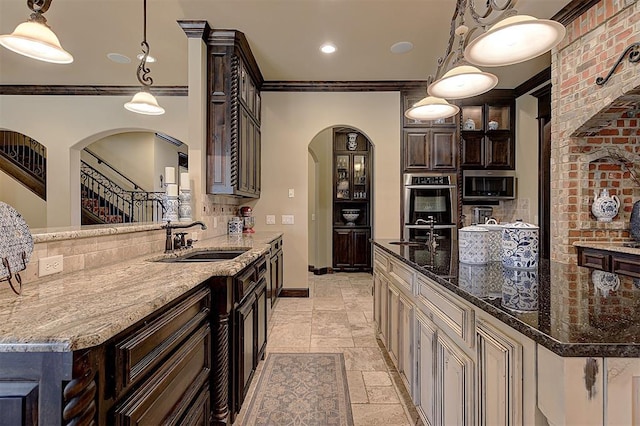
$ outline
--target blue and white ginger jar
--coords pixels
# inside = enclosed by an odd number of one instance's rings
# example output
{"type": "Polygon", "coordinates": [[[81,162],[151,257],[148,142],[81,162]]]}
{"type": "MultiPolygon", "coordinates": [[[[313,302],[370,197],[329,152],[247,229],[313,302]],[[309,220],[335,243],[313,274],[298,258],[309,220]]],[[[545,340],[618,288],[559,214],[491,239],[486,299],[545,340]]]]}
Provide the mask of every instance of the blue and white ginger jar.
{"type": "Polygon", "coordinates": [[[529,269],[536,269],[538,265],[539,227],[535,225],[526,223],[521,220],[517,220],[516,222],[503,225],[502,238],[502,262],[504,266],[508,268],[529,269]]]}
{"type": "Polygon", "coordinates": [[[604,187],[599,196],[596,189],[594,196],[594,201],[591,207],[591,211],[598,221],[603,222],[611,222],[612,220],[618,213],[620,205],[620,201],[616,195],[610,196],[608,190],[604,187]]]}

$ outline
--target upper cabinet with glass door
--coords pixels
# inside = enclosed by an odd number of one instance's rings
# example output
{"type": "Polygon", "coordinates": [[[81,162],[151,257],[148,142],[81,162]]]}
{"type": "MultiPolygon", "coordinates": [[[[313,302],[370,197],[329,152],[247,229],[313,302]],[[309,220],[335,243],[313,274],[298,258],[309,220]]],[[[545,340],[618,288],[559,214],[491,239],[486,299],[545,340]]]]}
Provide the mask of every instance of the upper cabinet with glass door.
{"type": "Polygon", "coordinates": [[[460,167],[470,169],[515,169],[515,105],[512,91],[493,90],[490,94],[462,100],[461,113],[461,150],[460,167]],[[498,91],[499,95],[493,93],[498,91]]]}
{"type": "Polygon", "coordinates": [[[336,132],[334,142],[334,170],[335,186],[334,199],[343,201],[352,200],[367,200],[369,197],[369,174],[370,168],[368,152],[368,143],[364,136],[355,132],[343,133],[336,132]]]}

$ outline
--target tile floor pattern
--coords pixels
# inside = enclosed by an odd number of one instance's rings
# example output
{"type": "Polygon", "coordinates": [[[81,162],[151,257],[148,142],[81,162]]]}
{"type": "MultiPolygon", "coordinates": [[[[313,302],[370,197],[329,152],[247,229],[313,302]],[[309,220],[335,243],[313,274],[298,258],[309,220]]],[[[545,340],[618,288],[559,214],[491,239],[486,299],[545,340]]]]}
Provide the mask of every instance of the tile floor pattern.
{"type": "MultiPolygon", "coordinates": [[[[421,425],[415,408],[388,356],[380,347],[375,332],[373,318],[372,275],[365,273],[338,273],[318,276],[309,274],[310,298],[280,298],[273,311],[269,325],[267,352],[340,352],[344,353],[354,426],[393,425],[421,425]]],[[[235,424],[242,424],[242,418],[251,398],[264,362],[261,360],[244,404],[235,424]]]]}

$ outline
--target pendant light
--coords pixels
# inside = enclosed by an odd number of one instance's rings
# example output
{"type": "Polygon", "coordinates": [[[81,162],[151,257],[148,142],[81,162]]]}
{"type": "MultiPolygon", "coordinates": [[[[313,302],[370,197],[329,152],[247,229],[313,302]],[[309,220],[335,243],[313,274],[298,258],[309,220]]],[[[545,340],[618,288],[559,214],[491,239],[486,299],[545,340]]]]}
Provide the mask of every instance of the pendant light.
{"type": "Polygon", "coordinates": [[[47,62],[61,64],[68,64],[73,62],[73,56],[62,48],[58,38],[48,25],[46,19],[43,15],[49,8],[52,0],[28,0],[27,5],[33,12],[27,22],[19,24],[11,34],[0,35],[0,45],[14,52],[30,58],[47,62]]]}
{"type": "Polygon", "coordinates": [[[460,110],[458,106],[451,104],[444,99],[431,96],[427,96],[415,104],[405,112],[405,116],[410,119],[422,121],[448,118],[457,114],[460,110]]]}
{"type": "Polygon", "coordinates": [[[429,85],[428,92],[432,96],[450,99],[460,99],[479,95],[492,89],[498,84],[498,78],[493,74],[482,71],[474,66],[466,65],[459,65],[445,73],[443,77],[429,85]]]}
{"type": "Polygon", "coordinates": [[[131,101],[126,103],[124,107],[128,110],[136,113],[148,115],[163,115],[165,111],[158,103],[156,98],[150,93],[149,88],[153,83],[153,79],[149,76],[150,70],[146,64],[150,49],[146,39],[146,5],[147,1],[143,0],[143,40],[141,44],[142,50],[142,58],[137,70],[137,78],[142,86],[141,90],[135,94],[131,101]]]}
{"type": "Polygon", "coordinates": [[[536,57],[548,51],[557,45],[564,38],[566,31],[565,27],[557,21],[539,19],[526,15],[516,15],[502,20],[498,22],[486,32],[470,42],[465,49],[464,56],[471,63],[481,66],[504,66],[519,63],[536,57]]]}

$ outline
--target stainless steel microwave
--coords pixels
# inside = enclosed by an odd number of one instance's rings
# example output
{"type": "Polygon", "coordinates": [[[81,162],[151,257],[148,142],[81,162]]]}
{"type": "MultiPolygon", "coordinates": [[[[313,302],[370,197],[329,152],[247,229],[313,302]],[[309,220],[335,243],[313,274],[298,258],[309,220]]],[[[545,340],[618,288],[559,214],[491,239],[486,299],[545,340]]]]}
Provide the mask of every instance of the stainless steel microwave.
{"type": "Polygon", "coordinates": [[[463,170],[463,192],[462,197],[463,201],[511,200],[516,198],[516,176],[515,171],[509,170],[463,170]]]}

